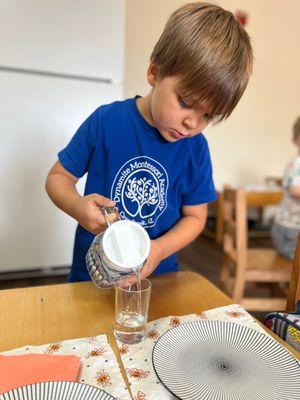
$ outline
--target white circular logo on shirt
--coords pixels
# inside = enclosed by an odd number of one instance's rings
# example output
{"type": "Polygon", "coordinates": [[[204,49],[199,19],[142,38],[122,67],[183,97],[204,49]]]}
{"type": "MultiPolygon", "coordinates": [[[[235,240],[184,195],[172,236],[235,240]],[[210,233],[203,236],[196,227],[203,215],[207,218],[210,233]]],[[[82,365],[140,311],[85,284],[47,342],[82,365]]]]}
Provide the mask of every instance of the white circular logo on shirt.
{"type": "Polygon", "coordinates": [[[167,173],[165,169],[160,163],[149,157],[141,156],[132,159],[126,162],[119,170],[113,182],[111,190],[111,197],[116,203],[122,218],[133,220],[139,223],[145,228],[153,227],[160,216],[166,208],[167,204],[167,191],[169,182],[167,173]]]}

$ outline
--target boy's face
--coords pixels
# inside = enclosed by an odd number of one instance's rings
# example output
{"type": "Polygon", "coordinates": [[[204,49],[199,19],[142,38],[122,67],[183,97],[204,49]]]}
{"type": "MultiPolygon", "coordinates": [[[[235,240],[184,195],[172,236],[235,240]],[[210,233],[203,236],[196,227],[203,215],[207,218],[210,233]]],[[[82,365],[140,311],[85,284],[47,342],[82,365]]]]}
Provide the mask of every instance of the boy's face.
{"type": "Polygon", "coordinates": [[[295,135],[292,140],[296,147],[300,150],[300,135],[295,135]]]}
{"type": "Polygon", "coordinates": [[[174,142],[200,134],[208,125],[211,121],[209,105],[205,102],[199,103],[194,102],[189,99],[184,98],[179,89],[179,78],[176,76],[169,76],[162,79],[157,79],[157,68],[152,63],[148,70],[148,81],[153,88],[149,96],[149,115],[150,123],[157,128],[164,139],[169,142],[174,142]]]}

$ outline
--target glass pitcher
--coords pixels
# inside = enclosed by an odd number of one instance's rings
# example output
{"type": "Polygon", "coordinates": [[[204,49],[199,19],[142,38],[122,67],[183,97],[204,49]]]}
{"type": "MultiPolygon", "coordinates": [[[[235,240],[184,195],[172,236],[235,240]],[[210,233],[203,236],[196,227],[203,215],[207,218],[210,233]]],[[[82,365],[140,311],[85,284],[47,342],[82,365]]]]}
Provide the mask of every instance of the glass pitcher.
{"type": "Polygon", "coordinates": [[[129,220],[121,220],[116,207],[103,207],[101,210],[107,222],[108,228],[95,237],[90,247],[86,256],[86,262],[88,271],[95,285],[100,288],[108,288],[112,287],[120,280],[128,275],[136,273],[137,270],[141,269],[148,257],[150,250],[150,239],[145,229],[137,223],[129,220]]]}

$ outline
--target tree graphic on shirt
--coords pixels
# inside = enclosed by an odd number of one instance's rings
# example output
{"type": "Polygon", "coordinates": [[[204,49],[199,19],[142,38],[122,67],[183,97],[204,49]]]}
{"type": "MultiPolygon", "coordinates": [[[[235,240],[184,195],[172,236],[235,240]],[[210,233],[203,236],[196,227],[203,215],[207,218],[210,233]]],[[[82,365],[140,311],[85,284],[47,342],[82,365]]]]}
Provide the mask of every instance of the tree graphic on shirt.
{"type": "Polygon", "coordinates": [[[129,179],[127,189],[125,193],[126,197],[132,201],[137,203],[137,210],[133,217],[137,216],[139,214],[142,218],[146,217],[141,210],[147,206],[154,205],[158,203],[158,190],[156,185],[154,181],[145,177],[140,179],[132,178],[134,179],[129,179]]]}

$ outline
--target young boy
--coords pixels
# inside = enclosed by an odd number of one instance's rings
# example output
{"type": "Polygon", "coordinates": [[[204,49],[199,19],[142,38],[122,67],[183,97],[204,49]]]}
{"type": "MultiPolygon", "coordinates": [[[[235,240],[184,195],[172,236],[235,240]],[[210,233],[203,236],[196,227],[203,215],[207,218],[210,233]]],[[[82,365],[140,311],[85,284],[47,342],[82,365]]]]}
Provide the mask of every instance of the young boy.
{"type": "Polygon", "coordinates": [[[106,228],[106,223],[98,207],[117,204],[121,217],[137,221],[147,230],[152,240],[150,255],[142,270],[141,277],[149,276],[155,269],[158,273],[178,270],[176,252],[191,242],[200,234],[206,221],[207,203],[216,198],[212,175],[212,170],[208,146],[202,132],[211,122],[227,118],[238,103],[247,85],[252,69],[252,50],[249,38],[243,27],[235,19],[232,13],[212,4],[196,2],[182,7],[173,13],[152,53],[147,73],[148,82],[152,88],[148,95],[106,105],[100,107],[82,124],[66,148],[58,154],[58,160],[47,176],[46,189],[50,197],[57,206],[78,221],[74,249],[73,260],[69,281],[88,280],[89,276],[85,265],[85,256],[94,236],[106,228]],[[79,195],[75,188],[76,182],[86,173],[88,174],[84,197],[79,195]]]}
{"type": "Polygon", "coordinates": [[[271,230],[273,242],[279,254],[290,260],[293,260],[295,253],[298,236],[300,232],[300,117],[298,117],[293,126],[293,133],[292,140],[297,149],[297,154],[288,164],[285,169],[282,183],[284,190],[284,197],[277,210],[274,223],[271,230]]]}

